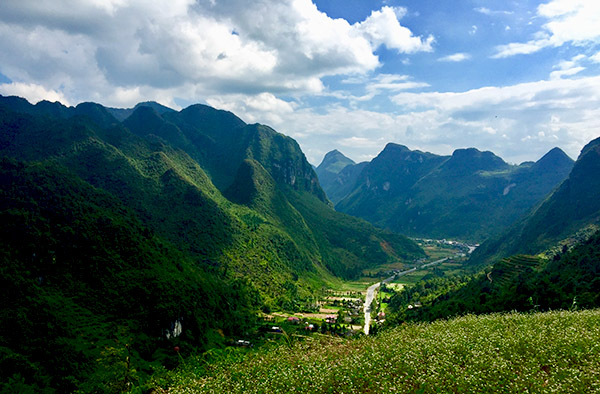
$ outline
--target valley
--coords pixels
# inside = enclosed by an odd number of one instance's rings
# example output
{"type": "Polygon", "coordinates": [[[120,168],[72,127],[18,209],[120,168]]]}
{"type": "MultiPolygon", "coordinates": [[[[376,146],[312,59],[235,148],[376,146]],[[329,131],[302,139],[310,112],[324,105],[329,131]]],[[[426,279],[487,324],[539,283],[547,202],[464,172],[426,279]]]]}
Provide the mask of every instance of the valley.
{"type": "MultiPolygon", "coordinates": [[[[326,374],[320,376],[343,393],[404,385],[391,375],[373,375],[373,368],[391,368],[361,349],[374,347],[393,359],[401,356],[390,349],[400,337],[416,342],[419,336],[489,330],[492,336],[522,320],[525,328],[542,321],[562,333],[551,310],[572,310],[559,316],[573,326],[576,319],[595,322],[596,312],[574,312],[600,307],[598,268],[600,260],[599,207],[600,139],[589,141],[575,162],[557,147],[535,162],[510,165],[491,152],[468,148],[446,157],[391,143],[371,162],[356,163],[333,150],[314,171],[296,141],[265,125],[245,123],[233,113],[198,104],[178,111],[148,101],[129,109],[110,108],[90,102],[71,107],[43,101],[34,105],[21,98],[0,96],[0,249],[3,308],[0,321],[0,364],[4,391],[15,385],[42,392],[112,393],[177,392],[185,385],[236,391],[227,380],[248,368],[262,374],[251,361],[263,357],[273,375],[273,357],[280,357],[284,371],[294,377],[294,363],[281,356],[280,351],[312,354],[317,365],[336,359],[336,351],[361,357],[369,369],[362,372],[343,357],[337,359],[347,382],[326,374]],[[492,315],[514,311],[531,314],[492,315]]],[[[407,364],[394,373],[417,387],[431,391],[442,382],[462,390],[466,382],[447,383],[459,371],[481,368],[462,359],[442,360],[454,351],[469,357],[468,346],[489,350],[476,336],[439,352],[424,342],[425,359],[441,357],[430,366],[446,371],[436,381],[418,380],[415,368],[407,364]]],[[[547,357],[528,365],[511,365],[506,369],[541,368],[544,374],[517,384],[533,386],[543,377],[562,390],[567,380],[551,381],[567,372],[547,370],[547,357]]],[[[501,340],[507,359],[522,351],[501,340]]],[[[576,358],[579,372],[591,373],[585,358],[576,358]]],[[[307,385],[292,378],[298,387],[322,388],[314,377],[307,385]]],[[[523,340],[535,347],[539,343],[523,330],[523,340]]],[[[591,328],[587,337],[596,338],[598,333],[591,328]]]]}

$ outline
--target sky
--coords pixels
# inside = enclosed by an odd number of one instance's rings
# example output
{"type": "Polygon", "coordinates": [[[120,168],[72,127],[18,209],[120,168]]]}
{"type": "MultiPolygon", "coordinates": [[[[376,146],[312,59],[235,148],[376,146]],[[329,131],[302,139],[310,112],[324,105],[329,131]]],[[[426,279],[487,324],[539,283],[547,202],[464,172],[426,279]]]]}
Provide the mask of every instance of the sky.
{"type": "Polygon", "coordinates": [[[110,107],[129,108],[142,101],[155,101],[179,110],[197,102],[233,112],[247,123],[263,123],[297,140],[311,163],[318,165],[326,152],[336,148],[357,162],[372,159],[390,142],[438,154],[451,154],[455,149],[470,147],[492,151],[512,164],[537,159],[557,145],[575,160],[584,144],[600,135],[600,1],[594,0],[299,0],[4,0],[0,1],[0,94],[26,97],[32,104],[44,99],[70,105],[90,100],[110,107]]]}

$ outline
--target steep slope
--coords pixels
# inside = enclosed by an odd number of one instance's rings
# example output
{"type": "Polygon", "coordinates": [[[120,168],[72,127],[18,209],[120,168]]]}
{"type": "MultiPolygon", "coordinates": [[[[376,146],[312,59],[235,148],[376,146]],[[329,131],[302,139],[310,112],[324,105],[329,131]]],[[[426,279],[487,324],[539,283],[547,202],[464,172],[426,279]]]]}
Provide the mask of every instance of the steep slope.
{"type": "Polygon", "coordinates": [[[389,143],[380,154],[369,163],[361,173],[356,183],[355,188],[350,194],[336,205],[337,210],[364,218],[371,222],[384,227],[389,227],[384,223],[386,218],[393,212],[393,208],[396,204],[403,203],[409,195],[408,191],[418,180],[444,162],[448,158],[418,151],[411,151],[406,146],[389,143]]]}
{"type": "Polygon", "coordinates": [[[545,200],[531,212],[501,235],[490,240],[481,245],[471,257],[471,262],[476,265],[488,264],[499,258],[519,253],[535,254],[572,235],[583,227],[593,224],[597,224],[600,219],[600,179],[598,175],[600,171],[600,138],[592,141],[584,147],[571,172],[566,180],[545,200]]]}
{"type": "Polygon", "coordinates": [[[355,165],[356,163],[352,160],[347,157],[337,150],[334,150],[327,153],[324,157],[321,163],[317,168],[317,173],[321,179],[321,173],[337,174],[342,170],[349,165],[355,165]]]}
{"type": "Polygon", "coordinates": [[[456,150],[451,157],[442,156],[410,150],[404,146],[389,144],[362,172],[354,190],[335,205],[337,210],[365,218],[376,225],[414,236],[442,238],[455,238],[474,241],[480,241],[505,229],[549,193],[565,178],[572,167],[572,160],[556,147],[536,163],[525,163],[519,166],[510,165],[490,152],[482,152],[473,148],[456,150]]]}
{"type": "Polygon", "coordinates": [[[330,200],[335,204],[352,191],[361,172],[368,163],[364,162],[357,164],[337,150],[333,150],[325,155],[323,160],[316,170],[320,184],[330,200]]]}
{"type": "Polygon", "coordinates": [[[247,125],[230,113],[196,105],[178,113],[140,104],[122,123],[101,105],[90,103],[68,108],[56,103],[30,104],[20,98],[0,98],[0,213],[3,223],[0,251],[4,308],[0,316],[0,362],[3,379],[22,383],[35,391],[44,387],[62,392],[91,391],[105,383],[114,391],[163,365],[173,365],[179,356],[171,350],[177,344],[183,353],[224,341],[222,335],[242,334],[251,323],[258,308],[301,309],[333,275],[351,277],[376,264],[424,256],[418,245],[402,236],[381,231],[363,221],[334,211],[328,203],[314,172],[295,141],[263,125],[247,125]],[[14,333],[14,316],[23,317],[14,333]]]}
{"type": "Polygon", "coordinates": [[[543,311],[561,309],[596,308],[600,307],[600,281],[597,276],[600,269],[600,233],[595,233],[591,238],[568,251],[554,255],[552,259],[544,260],[533,256],[517,255],[496,261],[492,267],[484,272],[459,285],[452,285],[450,279],[435,279],[402,292],[392,297],[388,310],[394,312],[392,319],[396,322],[411,320],[432,320],[470,313],[485,313],[515,311],[543,311]],[[407,308],[416,304],[421,304],[422,308],[407,308]]]}
{"type": "Polygon", "coordinates": [[[131,367],[130,382],[141,379],[161,364],[172,365],[178,361],[172,349],[174,342],[188,351],[193,347],[200,349],[206,346],[212,331],[222,330],[229,335],[242,332],[252,321],[257,302],[257,293],[245,284],[204,270],[191,259],[141,224],[132,212],[115,197],[86,183],[64,168],[53,163],[27,164],[0,158],[0,221],[0,296],[3,300],[0,315],[0,380],[7,382],[12,378],[36,392],[71,392],[84,386],[108,387],[128,382],[125,360],[129,358],[131,367]],[[168,337],[177,322],[183,328],[181,335],[168,337]]]}
{"type": "MultiPolygon", "coordinates": [[[[246,125],[233,114],[203,106],[193,106],[180,112],[166,111],[159,113],[154,107],[140,106],[121,124],[99,105],[89,106],[91,115],[55,118],[29,115],[35,110],[30,107],[19,113],[10,110],[10,100],[2,100],[0,126],[7,131],[0,136],[0,153],[21,160],[50,160],[62,163],[88,182],[113,194],[134,210],[142,222],[204,264],[229,267],[238,274],[252,279],[273,298],[285,283],[303,272],[321,272],[327,264],[315,238],[315,229],[310,227],[287,197],[293,193],[315,197],[326,210],[331,210],[324,202],[326,198],[311,167],[295,141],[262,125],[246,125]],[[256,193],[272,196],[267,199],[238,198],[237,193],[250,185],[245,177],[251,177],[256,193]],[[264,264],[270,265],[270,270],[264,271],[264,264]],[[275,280],[268,279],[276,271],[275,280]],[[224,191],[232,201],[222,196],[224,191]],[[214,186],[215,179],[221,190],[214,186]]],[[[356,266],[357,262],[365,267],[388,260],[388,253],[379,245],[373,244],[372,254],[383,259],[351,254],[335,264],[356,266]]],[[[372,226],[362,222],[345,235],[351,240],[374,233],[372,226]]],[[[423,252],[418,250],[415,255],[408,253],[402,255],[415,257],[423,252]]],[[[329,229],[337,227],[334,223],[325,223],[329,229]]]]}

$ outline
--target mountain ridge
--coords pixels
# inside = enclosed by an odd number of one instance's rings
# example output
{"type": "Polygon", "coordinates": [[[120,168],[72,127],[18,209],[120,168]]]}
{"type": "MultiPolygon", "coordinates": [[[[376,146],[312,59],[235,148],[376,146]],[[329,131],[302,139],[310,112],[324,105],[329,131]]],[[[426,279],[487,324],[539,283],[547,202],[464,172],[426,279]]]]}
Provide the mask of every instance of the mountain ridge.
{"type": "MultiPolygon", "coordinates": [[[[534,163],[527,162],[518,166],[509,164],[491,152],[470,148],[455,150],[451,156],[442,156],[426,152],[414,151],[403,145],[389,143],[372,161],[364,165],[356,177],[352,188],[334,183],[328,184],[328,193],[336,196],[336,209],[365,219],[376,225],[416,237],[435,238],[450,238],[479,242],[493,234],[501,232],[542,199],[568,175],[574,162],[559,148],[554,148],[534,163]]],[[[355,169],[355,165],[346,167],[344,171],[355,169]]]]}

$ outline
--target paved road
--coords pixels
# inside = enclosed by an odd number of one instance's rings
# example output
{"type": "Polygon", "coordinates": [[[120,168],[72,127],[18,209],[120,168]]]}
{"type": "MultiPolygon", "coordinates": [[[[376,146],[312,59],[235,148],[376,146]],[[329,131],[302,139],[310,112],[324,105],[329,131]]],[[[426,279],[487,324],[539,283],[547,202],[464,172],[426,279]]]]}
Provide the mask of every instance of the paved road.
{"type": "Polygon", "coordinates": [[[371,309],[371,304],[373,300],[375,290],[381,285],[381,281],[368,287],[364,307],[364,322],[365,320],[364,331],[365,335],[369,334],[371,315],[370,317],[371,309]]]}
{"type": "MultiPolygon", "coordinates": [[[[364,309],[364,322],[365,320],[364,331],[365,335],[369,335],[370,324],[371,316],[371,305],[374,298],[375,290],[380,287],[381,283],[387,283],[391,281],[397,277],[405,275],[412,272],[416,272],[417,267],[397,273],[392,276],[385,279],[381,282],[376,283],[368,287],[365,301],[363,311],[364,309]]],[[[422,265],[418,269],[426,268],[440,263],[448,260],[448,258],[444,258],[422,265]]]]}

